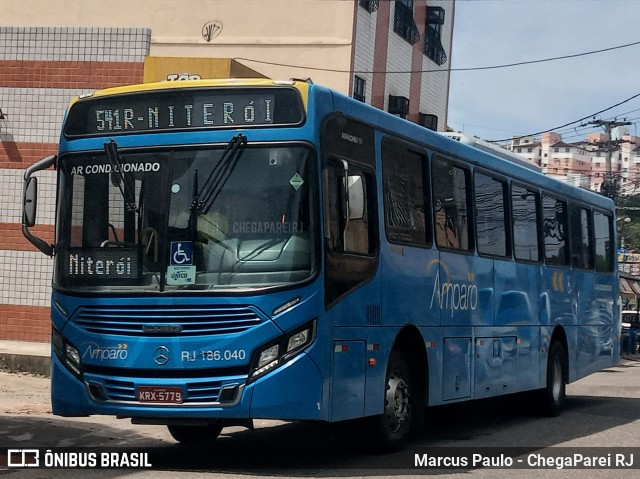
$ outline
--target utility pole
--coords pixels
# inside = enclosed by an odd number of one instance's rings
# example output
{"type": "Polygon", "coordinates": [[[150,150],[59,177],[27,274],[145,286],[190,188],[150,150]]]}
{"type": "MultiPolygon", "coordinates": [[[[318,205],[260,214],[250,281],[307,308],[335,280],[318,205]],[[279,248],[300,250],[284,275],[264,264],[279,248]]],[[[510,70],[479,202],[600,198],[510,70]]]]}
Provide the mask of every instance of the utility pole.
{"type": "Polygon", "coordinates": [[[601,192],[606,196],[614,199],[616,195],[617,189],[613,180],[612,165],[612,153],[623,140],[611,140],[611,132],[613,128],[626,125],[631,125],[632,123],[627,121],[607,120],[594,120],[588,123],[596,126],[603,127],[605,131],[605,141],[596,143],[602,152],[603,149],[606,153],[606,175],[602,185],[601,192]]]}

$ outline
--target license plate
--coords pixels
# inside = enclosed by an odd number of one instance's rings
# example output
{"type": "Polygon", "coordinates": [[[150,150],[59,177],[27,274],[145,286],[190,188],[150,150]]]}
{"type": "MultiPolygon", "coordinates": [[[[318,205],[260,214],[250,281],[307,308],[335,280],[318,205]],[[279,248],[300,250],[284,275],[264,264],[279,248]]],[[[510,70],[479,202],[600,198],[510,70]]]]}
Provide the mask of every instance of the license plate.
{"type": "Polygon", "coordinates": [[[183,402],[183,397],[182,388],[175,386],[139,386],[137,391],[138,401],[145,403],[170,403],[179,404],[183,402]]]}

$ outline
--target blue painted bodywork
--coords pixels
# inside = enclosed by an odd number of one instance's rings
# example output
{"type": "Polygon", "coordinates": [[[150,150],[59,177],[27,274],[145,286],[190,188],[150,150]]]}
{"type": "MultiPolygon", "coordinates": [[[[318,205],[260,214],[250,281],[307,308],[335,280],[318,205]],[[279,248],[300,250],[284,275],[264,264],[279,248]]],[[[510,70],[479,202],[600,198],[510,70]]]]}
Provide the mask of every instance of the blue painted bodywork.
{"type": "MultiPolygon", "coordinates": [[[[551,336],[561,330],[567,342],[570,381],[619,361],[619,314],[617,273],[605,275],[443,251],[434,246],[419,248],[390,243],[381,225],[379,233],[379,266],[373,277],[327,308],[324,302],[323,270],[304,284],[282,290],[224,296],[203,294],[182,296],[168,294],[91,296],[53,291],[52,323],[54,328],[79,351],[84,365],[92,371],[79,380],[53,353],[52,372],[53,413],[65,416],[100,414],[145,418],[206,418],[217,419],[270,418],[334,421],[382,413],[386,364],[400,331],[412,325],[427,354],[428,405],[486,397],[543,387],[546,379],[546,359],[551,336]],[[185,337],[178,334],[158,337],[133,338],[112,333],[89,332],[77,322],[84,308],[112,307],[169,309],[188,305],[205,308],[238,307],[255,314],[257,324],[244,332],[185,337]],[[281,366],[252,383],[246,379],[254,350],[314,319],[318,319],[314,344],[281,366]],[[142,405],[135,400],[136,388],[149,385],[181,387],[187,396],[183,405],[142,405]],[[214,405],[222,388],[240,387],[238,399],[233,404],[214,405]],[[222,362],[206,359],[212,351],[245,351],[222,362]],[[93,398],[88,384],[99,385],[108,392],[109,400],[93,398]],[[159,366],[153,359],[159,347],[166,348],[169,363],[159,366]],[[273,316],[276,308],[299,296],[300,302],[287,311],[273,316]],[[190,400],[201,396],[200,404],[190,400]]],[[[376,174],[382,175],[380,147],[383,136],[389,134],[414,142],[430,157],[436,151],[467,162],[471,169],[480,166],[544,189],[552,190],[608,211],[614,211],[610,200],[563,185],[518,165],[512,164],[317,86],[310,85],[306,124],[295,128],[244,130],[249,142],[291,141],[312,143],[318,151],[317,169],[321,172],[320,127],[327,114],[338,112],[376,127],[376,174]]],[[[120,148],[160,145],[226,143],[232,134],[228,130],[120,136],[118,142],[120,148]]],[[[69,140],[61,137],[60,152],[101,150],[105,137],[69,140]]],[[[383,199],[382,180],[376,180],[377,198],[383,199]]],[[[383,207],[378,206],[378,224],[384,225],[383,207]]],[[[315,189],[322,192],[321,179],[315,189]]]]}

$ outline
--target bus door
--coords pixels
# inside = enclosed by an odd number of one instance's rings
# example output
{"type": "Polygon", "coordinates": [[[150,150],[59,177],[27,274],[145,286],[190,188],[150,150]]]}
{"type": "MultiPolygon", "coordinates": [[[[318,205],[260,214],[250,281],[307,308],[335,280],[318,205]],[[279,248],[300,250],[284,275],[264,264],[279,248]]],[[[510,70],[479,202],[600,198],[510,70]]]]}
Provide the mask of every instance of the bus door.
{"type": "MultiPolygon", "coordinates": [[[[380,324],[380,285],[377,277],[379,250],[373,129],[338,114],[324,122],[322,142],[323,148],[323,170],[322,175],[324,211],[324,293],[328,324],[325,330],[330,331],[333,344],[333,356],[330,387],[330,420],[340,420],[360,417],[365,414],[365,397],[378,398],[383,386],[367,380],[366,375],[383,368],[368,368],[364,357],[370,342],[380,342],[366,327],[380,324]],[[379,394],[365,394],[369,385],[379,394]]],[[[382,384],[386,372],[382,371],[380,380],[382,384]]]]}

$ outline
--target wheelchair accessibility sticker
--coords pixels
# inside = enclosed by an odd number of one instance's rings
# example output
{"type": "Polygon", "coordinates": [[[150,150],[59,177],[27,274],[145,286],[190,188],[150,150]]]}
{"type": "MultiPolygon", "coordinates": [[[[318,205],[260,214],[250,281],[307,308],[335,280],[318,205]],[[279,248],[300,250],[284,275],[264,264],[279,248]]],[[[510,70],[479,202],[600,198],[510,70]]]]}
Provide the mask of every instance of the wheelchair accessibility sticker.
{"type": "Polygon", "coordinates": [[[178,242],[171,242],[170,255],[171,253],[170,261],[170,265],[179,265],[184,266],[193,264],[193,247],[192,242],[188,241],[182,241],[178,242]]]}
{"type": "Polygon", "coordinates": [[[196,268],[193,264],[193,244],[189,241],[182,241],[178,242],[171,242],[170,253],[170,265],[167,270],[166,280],[168,285],[190,285],[195,284],[196,274],[196,268]]]}

